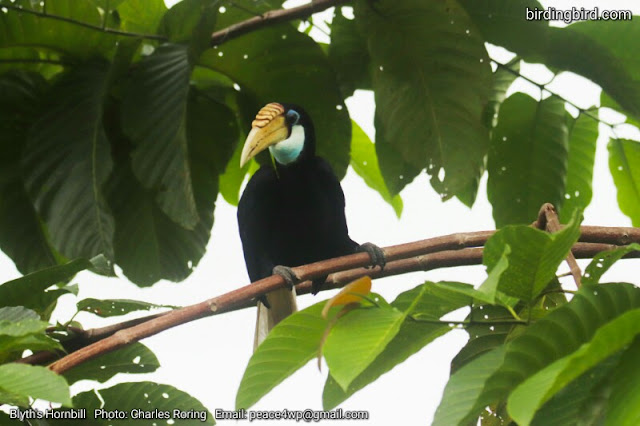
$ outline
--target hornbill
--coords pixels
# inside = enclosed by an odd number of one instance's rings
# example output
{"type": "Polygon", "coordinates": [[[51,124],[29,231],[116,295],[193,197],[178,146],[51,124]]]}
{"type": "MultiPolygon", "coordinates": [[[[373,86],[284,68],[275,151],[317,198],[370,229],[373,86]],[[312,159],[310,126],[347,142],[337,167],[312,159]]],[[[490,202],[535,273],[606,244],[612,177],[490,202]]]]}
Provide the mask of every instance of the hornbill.
{"type": "MultiPolygon", "coordinates": [[[[370,243],[359,245],[349,237],[345,216],[345,200],[339,181],[326,161],[315,154],[315,133],[311,118],[301,107],[291,104],[269,103],[258,112],[242,150],[240,162],[241,167],[257,154],[268,148],[273,159],[272,164],[264,165],[253,175],[245,188],[238,205],[237,217],[247,271],[252,282],[276,274],[282,275],[289,287],[271,292],[259,300],[254,349],[264,339],[271,328],[281,320],[297,310],[294,285],[300,280],[289,268],[365,250],[370,255],[373,265],[384,266],[384,255],[381,249],[370,243]]],[[[313,281],[313,294],[317,293],[326,277],[313,281]]]]}

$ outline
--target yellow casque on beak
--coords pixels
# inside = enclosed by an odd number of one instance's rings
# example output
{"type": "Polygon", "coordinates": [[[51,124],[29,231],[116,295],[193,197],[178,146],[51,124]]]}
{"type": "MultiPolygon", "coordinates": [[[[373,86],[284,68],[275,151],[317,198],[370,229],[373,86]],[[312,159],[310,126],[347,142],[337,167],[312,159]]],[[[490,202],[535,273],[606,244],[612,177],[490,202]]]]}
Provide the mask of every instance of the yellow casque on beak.
{"type": "Polygon", "coordinates": [[[269,103],[260,110],[252,123],[252,128],[246,139],[241,155],[240,162],[240,167],[242,167],[253,157],[267,148],[284,140],[289,137],[289,130],[287,126],[284,114],[284,107],[278,103],[269,103]]]}

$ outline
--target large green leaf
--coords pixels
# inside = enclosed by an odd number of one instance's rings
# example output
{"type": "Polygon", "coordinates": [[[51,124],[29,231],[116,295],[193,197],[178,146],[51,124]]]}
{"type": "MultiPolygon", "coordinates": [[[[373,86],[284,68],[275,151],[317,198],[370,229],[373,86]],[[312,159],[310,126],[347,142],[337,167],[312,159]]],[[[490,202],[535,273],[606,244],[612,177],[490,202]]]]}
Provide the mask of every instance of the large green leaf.
{"type": "Polygon", "coordinates": [[[618,425],[631,425],[640,423],[640,368],[638,368],[638,360],[640,356],[640,339],[637,338],[623,354],[616,368],[612,374],[612,389],[607,406],[607,425],[613,426],[618,425]]]}
{"type": "MultiPolygon", "coordinates": [[[[25,397],[38,398],[48,401],[60,403],[66,406],[71,406],[71,402],[68,385],[64,378],[58,375],[47,368],[38,366],[32,366],[24,364],[9,363],[9,364],[0,365],[0,395],[7,394],[18,398],[25,397]]],[[[0,401],[1,404],[7,401],[0,401]]]]}
{"type": "Polygon", "coordinates": [[[143,184],[145,188],[153,190],[157,195],[157,201],[162,210],[175,222],[188,229],[194,229],[199,219],[193,192],[187,144],[186,118],[190,76],[192,67],[188,57],[188,47],[180,45],[166,44],[156,49],[152,54],[141,61],[132,76],[122,104],[122,126],[128,137],[133,141],[132,164],[135,175],[143,184]]]}
{"type": "Polygon", "coordinates": [[[525,301],[531,301],[540,293],[555,276],[557,268],[567,255],[580,234],[578,217],[574,217],[569,226],[554,234],[549,234],[527,226],[508,226],[499,231],[488,240],[483,251],[483,261],[489,272],[500,265],[505,253],[505,245],[510,246],[510,252],[506,254],[508,265],[499,277],[498,289],[507,295],[519,298],[525,301]]]}
{"type": "Polygon", "coordinates": [[[616,283],[596,286],[583,285],[570,302],[559,307],[530,326],[506,345],[502,356],[493,359],[490,374],[483,375],[481,379],[469,368],[497,351],[493,351],[471,362],[456,372],[449,383],[456,383],[446,390],[438,411],[447,416],[447,421],[438,424],[466,424],[476,418],[485,407],[506,398],[517,386],[536,373],[554,362],[579,350],[583,344],[593,339],[599,329],[627,312],[640,308],[640,291],[633,285],[616,283]],[[472,380],[476,390],[468,395],[464,402],[460,400],[461,384],[472,380]]]}
{"type": "Polygon", "coordinates": [[[151,350],[141,343],[135,343],[118,350],[107,353],[75,367],[65,372],[64,376],[68,383],[72,384],[80,380],[93,380],[103,383],[119,373],[134,374],[140,374],[149,373],[157,370],[160,364],[155,355],[151,350]]]}
{"type": "Polygon", "coordinates": [[[0,335],[5,336],[22,336],[44,332],[48,325],[48,323],[40,320],[39,316],[33,311],[20,306],[16,306],[14,307],[4,307],[0,308],[0,335]]]}
{"type": "Polygon", "coordinates": [[[509,397],[507,406],[510,416],[520,425],[529,425],[537,410],[549,399],[573,380],[611,355],[629,345],[640,332],[640,309],[635,309],[624,313],[598,329],[589,342],[585,343],[576,351],[569,355],[558,360],[530,377],[513,390],[509,397]]]}
{"type": "Polygon", "coordinates": [[[216,17],[218,10],[219,0],[183,0],[176,4],[164,15],[158,31],[167,35],[172,42],[189,42],[192,57],[196,58],[205,50],[209,47],[211,34],[215,25],[216,17]]]}
{"type": "MultiPolygon", "coordinates": [[[[412,0],[399,3],[389,0],[380,0],[374,4],[363,0],[355,3],[356,16],[362,32],[366,37],[373,64],[372,80],[376,101],[376,132],[386,144],[386,150],[394,150],[403,161],[420,170],[425,168],[432,177],[431,184],[445,199],[467,189],[482,173],[484,157],[487,149],[488,131],[481,123],[482,112],[488,100],[491,75],[488,57],[480,34],[465,12],[455,1],[431,2],[412,0]],[[457,80],[464,80],[466,84],[456,84],[457,80]]],[[[376,143],[380,168],[393,195],[414,176],[406,177],[402,183],[398,182],[396,157],[386,158],[385,150],[376,143]]]]}
{"type": "Polygon", "coordinates": [[[360,33],[355,20],[346,18],[342,8],[336,8],[333,19],[331,23],[331,42],[328,49],[328,57],[337,74],[341,92],[344,98],[351,96],[356,89],[371,89],[371,59],[368,52],[366,40],[360,33]]]}
{"type": "MultiPolygon", "coordinates": [[[[95,29],[88,28],[68,21],[77,21],[99,27],[103,25],[103,19],[95,1],[91,0],[48,0],[46,4],[46,13],[67,19],[63,20],[39,16],[10,9],[5,13],[0,13],[0,47],[15,47],[32,46],[44,51],[52,51],[62,55],[80,59],[87,59],[99,55],[106,56],[114,49],[117,36],[95,29]]],[[[27,0],[2,1],[8,5],[41,12],[44,4],[27,0]]]]}
{"type": "Polygon", "coordinates": [[[24,274],[56,264],[56,256],[49,244],[41,222],[25,190],[21,168],[19,167],[21,154],[26,142],[28,129],[38,115],[42,98],[46,89],[46,83],[39,74],[17,72],[4,74],[0,80],[0,171],[0,247],[15,263],[18,270],[24,274]]]}
{"type": "Polygon", "coordinates": [[[321,302],[287,317],[273,328],[266,338],[253,354],[245,371],[236,396],[236,409],[249,408],[278,384],[310,361],[318,352],[319,343],[329,322],[322,317],[321,313],[324,303],[321,302]]]}
{"type": "Polygon", "coordinates": [[[577,209],[583,211],[591,203],[592,193],[592,187],[593,171],[598,133],[598,121],[582,113],[575,119],[567,114],[569,122],[568,127],[568,160],[565,195],[565,199],[559,212],[560,220],[566,223],[577,209]]]}
{"type": "Polygon", "coordinates": [[[333,409],[356,392],[376,380],[382,375],[407,359],[432,341],[451,330],[447,324],[421,322],[411,318],[415,315],[419,315],[423,319],[437,321],[444,315],[459,308],[471,304],[472,299],[446,286],[438,286],[433,283],[428,282],[413,289],[400,294],[390,305],[403,314],[404,318],[399,330],[395,336],[369,366],[351,382],[345,391],[330,374],[326,382],[323,393],[323,406],[325,410],[333,409]]]}
{"type": "Polygon", "coordinates": [[[603,20],[578,22],[565,28],[548,27],[548,22],[542,19],[528,20],[532,12],[527,13],[527,7],[531,12],[535,9],[544,10],[537,1],[527,0],[461,0],[461,5],[465,8],[488,42],[504,47],[520,56],[528,62],[543,63],[552,68],[571,71],[584,76],[598,84],[631,114],[640,117],[640,79],[638,72],[638,55],[634,48],[640,29],[637,19],[629,21],[607,21],[603,20]]]}
{"type": "Polygon", "coordinates": [[[486,381],[498,370],[505,355],[505,348],[502,346],[480,356],[459,369],[449,380],[444,390],[442,399],[434,415],[433,426],[443,426],[464,425],[470,423],[473,415],[477,415],[477,410],[469,415],[469,407],[473,405],[483,392],[486,381]]]}
{"type": "Polygon", "coordinates": [[[375,146],[363,130],[352,120],[351,162],[351,166],[356,173],[361,176],[367,185],[371,188],[377,191],[386,202],[391,205],[398,217],[401,215],[403,206],[402,198],[398,195],[391,196],[382,176],[379,169],[377,156],[375,150],[375,146]]]}
{"type": "Polygon", "coordinates": [[[618,204],[622,212],[630,217],[634,226],[640,226],[640,142],[636,141],[620,139],[613,139],[608,143],[609,157],[609,168],[613,177],[617,190],[617,196],[618,204]]]}
{"type": "MultiPolygon", "coordinates": [[[[109,412],[119,410],[128,414],[136,410],[149,411],[168,412],[170,416],[162,421],[172,420],[170,424],[183,425],[211,425],[215,424],[213,416],[198,400],[186,393],[170,385],[146,382],[121,383],[106,389],[93,390],[81,393],[73,397],[73,405],[77,408],[86,408],[88,413],[93,414],[96,409],[102,409],[109,412]],[[174,410],[179,412],[184,417],[176,416],[174,410]]],[[[104,418],[92,418],[90,425],[128,425],[133,424],[143,426],[150,426],[159,424],[159,418],[152,418],[148,419],[143,417],[134,420],[130,418],[121,420],[104,418]]]]}
{"type": "MultiPolygon", "coordinates": [[[[252,107],[254,115],[266,102],[281,102],[297,104],[304,108],[312,118],[315,130],[318,154],[328,160],[338,176],[343,178],[349,164],[349,154],[351,126],[348,113],[338,88],[335,73],[321,47],[307,35],[299,32],[289,24],[283,24],[255,31],[208,50],[201,56],[199,64],[224,74],[236,83],[240,90],[256,101],[252,107]]],[[[248,18],[252,15],[239,14],[237,10],[218,15],[217,28],[223,28],[239,17],[248,18]]],[[[251,1],[249,9],[259,12],[264,10],[251,1]]]]}
{"type": "Polygon", "coordinates": [[[347,390],[352,381],[370,365],[383,351],[388,344],[397,334],[406,316],[398,310],[392,307],[372,307],[364,309],[357,309],[340,319],[332,328],[323,347],[323,353],[329,367],[331,376],[340,385],[343,390],[347,390]]]}
{"type": "Polygon", "coordinates": [[[595,425],[602,424],[606,408],[607,400],[611,391],[610,377],[620,358],[617,354],[605,360],[570,383],[538,410],[532,422],[533,425],[538,426],[595,425]]]}
{"type": "Polygon", "coordinates": [[[522,93],[516,93],[508,98],[501,107],[498,125],[492,133],[488,161],[489,177],[487,187],[488,197],[493,207],[493,216],[498,228],[509,224],[530,223],[535,219],[542,204],[549,202],[559,208],[564,200],[568,150],[564,103],[553,96],[539,102],[522,93]]]}
{"type": "Polygon", "coordinates": [[[67,257],[93,257],[101,253],[113,260],[113,243],[114,221],[103,195],[102,187],[111,172],[112,162],[109,143],[102,120],[105,93],[107,89],[109,67],[102,62],[77,67],[65,75],[52,90],[50,101],[52,105],[44,115],[33,124],[23,156],[23,166],[26,187],[39,213],[46,223],[53,246],[67,257]]]}

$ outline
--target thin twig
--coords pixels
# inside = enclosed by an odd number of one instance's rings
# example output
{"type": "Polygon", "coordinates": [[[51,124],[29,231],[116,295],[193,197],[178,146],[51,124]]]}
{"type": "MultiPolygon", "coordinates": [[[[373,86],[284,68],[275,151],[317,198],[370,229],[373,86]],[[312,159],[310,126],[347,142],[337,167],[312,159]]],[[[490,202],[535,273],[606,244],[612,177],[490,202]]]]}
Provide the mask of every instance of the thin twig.
{"type": "MultiPolygon", "coordinates": [[[[424,271],[444,267],[480,264],[482,260],[482,245],[496,231],[483,231],[464,234],[456,234],[388,247],[384,249],[388,262],[384,270],[363,268],[371,263],[367,253],[359,253],[292,268],[298,277],[306,281],[296,287],[299,294],[311,292],[311,280],[324,276],[330,275],[322,290],[339,287],[357,278],[366,275],[375,278],[400,274],[415,271],[424,271]]],[[[282,276],[274,275],[208,300],[160,315],[155,318],[128,328],[121,329],[112,335],[68,355],[50,365],[51,370],[60,373],[105,353],[115,350],[170,328],[205,317],[245,307],[259,296],[286,286],[282,276]]],[[[612,228],[590,227],[594,234],[601,234],[603,243],[577,243],[572,250],[575,256],[580,258],[591,257],[602,251],[616,248],[616,245],[605,244],[611,240],[629,240],[640,243],[640,228],[612,228]]],[[[633,252],[628,257],[639,256],[640,252],[633,252]]]]}
{"type": "Polygon", "coordinates": [[[316,13],[348,2],[350,0],[316,0],[298,7],[287,9],[272,10],[232,25],[224,29],[214,32],[211,37],[210,44],[212,46],[219,45],[227,41],[256,30],[283,22],[306,18],[316,13]]]}
{"type": "Polygon", "coordinates": [[[25,8],[19,6],[3,3],[2,3],[1,7],[6,9],[13,10],[23,13],[30,14],[43,18],[56,20],[78,26],[98,31],[126,37],[131,37],[148,39],[162,41],[168,41],[167,37],[154,34],[146,34],[130,32],[107,28],[103,28],[102,26],[95,25],[58,15],[54,15],[47,13],[25,8]]]}
{"type": "MultiPolygon", "coordinates": [[[[534,225],[540,229],[545,230],[550,233],[554,233],[559,231],[562,229],[555,207],[550,203],[545,203],[539,210],[538,218],[534,225]]],[[[577,288],[580,288],[581,284],[581,279],[582,273],[573,253],[569,252],[569,253],[566,259],[568,265],[570,269],[570,272],[574,279],[577,288]]]]}

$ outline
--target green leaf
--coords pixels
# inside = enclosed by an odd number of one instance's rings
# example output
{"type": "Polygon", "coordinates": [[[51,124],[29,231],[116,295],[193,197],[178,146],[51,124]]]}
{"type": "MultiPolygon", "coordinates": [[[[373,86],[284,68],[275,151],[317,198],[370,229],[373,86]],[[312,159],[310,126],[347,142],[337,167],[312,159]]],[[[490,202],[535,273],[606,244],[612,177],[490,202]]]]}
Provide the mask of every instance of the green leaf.
{"type": "Polygon", "coordinates": [[[33,311],[20,306],[14,307],[6,307],[0,308],[0,336],[22,336],[44,332],[48,325],[48,323],[40,320],[39,316],[33,311]]]}
{"type": "Polygon", "coordinates": [[[356,20],[346,18],[343,13],[343,8],[336,8],[334,14],[331,24],[331,42],[328,48],[328,58],[336,72],[342,95],[345,99],[353,94],[356,89],[371,89],[371,59],[368,52],[366,40],[360,33],[357,27],[356,20]]]}
{"type": "Polygon", "coordinates": [[[393,308],[369,308],[354,310],[339,320],[332,328],[323,347],[323,352],[332,376],[345,391],[352,381],[371,364],[398,332],[405,317],[403,313],[393,308]]]}
{"type": "MultiPolygon", "coordinates": [[[[619,350],[630,344],[640,332],[640,309],[634,309],[624,313],[598,329],[589,342],[583,344],[579,349],[568,356],[561,358],[527,379],[512,391],[509,397],[507,408],[511,416],[518,424],[529,425],[537,410],[552,396],[580,375],[619,350]]],[[[597,293],[596,286],[593,291],[597,293]]]]}
{"type": "MultiPolygon", "coordinates": [[[[101,27],[103,23],[103,19],[95,1],[91,0],[57,0],[48,2],[45,9],[48,14],[66,18],[66,20],[48,18],[13,10],[0,14],[0,28],[4,28],[0,35],[0,46],[7,48],[12,47],[33,46],[42,51],[56,53],[61,55],[84,60],[100,55],[106,57],[113,50],[118,36],[78,25],[74,21],[78,21],[91,25],[101,27]]],[[[10,5],[41,12],[43,7],[39,3],[28,0],[16,0],[10,5]]]]}
{"type": "MultiPolygon", "coordinates": [[[[472,299],[453,289],[453,283],[449,286],[440,286],[435,283],[428,282],[411,290],[402,293],[390,305],[404,314],[404,319],[397,333],[384,349],[366,369],[353,380],[345,392],[330,374],[327,379],[323,393],[323,406],[326,411],[334,408],[362,388],[378,379],[381,375],[389,371],[417,352],[432,341],[451,330],[447,324],[422,322],[411,319],[419,314],[421,318],[437,321],[444,315],[450,312],[472,303],[472,299]]],[[[465,286],[472,288],[472,286],[459,283],[455,283],[461,288],[465,286]]]]}
{"type": "Polygon", "coordinates": [[[190,76],[192,67],[188,57],[187,46],[166,44],[157,48],[153,54],[140,61],[130,80],[122,105],[122,128],[135,145],[131,158],[133,171],[145,188],[153,190],[157,195],[157,201],[161,209],[174,221],[187,229],[194,229],[199,219],[193,192],[187,144],[186,118],[190,76]]]}
{"type": "Polygon", "coordinates": [[[54,266],[31,273],[19,278],[12,280],[0,285],[0,306],[25,306],[35,310],[41,312],[47,308],[50,302],[42,299],[41,298],[42,293],[48,288],[58,283],[63,282],[71,278],[78,272],[93,267],[91,261],[84,259],[77,259],[62,265],[54,266]]]}
{"type": "Polygon", "coordinates": [[[520,58],[516,57],[503,66],[498,66],[493,73],[493,83],[489,97],[489,101],[484,110],[483,117],[484,124],[490,129],[495,128],[498,122],[499,110],[501,105],[504,101],[506,97],[506,93],[516,79],[520,69],[520,58]]]}
{"type": "Polygon", "coordinates": [[[121,20],[121,26],[124,31],[144,33],[155,34],[161,21],[167,10],[164,0],[126,0],[116,8],[121,20]]]}
{"type": "Polygon", "coordinates": [[[607,406],[607,425],[631,425],[640,423],[640,369],[637,362],[640,356],[640,339],[637,338],[623,353],[619,363],[612,373],[612,389],[607,406]]]}
{"type": "Polygon", "coordinates": [[[602,424],[611,390],[610,380],[612,372],[618,363],[620,358],[617,354],[602,362],[573,381],[560,391],[542,407],[537,412],[531,424],[538,426],[564,426],[572,424],[587,425],[593,425],[602,424]]]}
{"type": "Polygon", "coordinates": [[[567,168],[567,132],[564,105],[562,101],[553,96],[539,102],[522,93],[516,93],[508,98],[501,106],[498,124],[491,136],[491,146],[488,157],[488,172],[487,195],[493,207],[493,216],[498,228],[506,225],[531,223],[535,219],[542,204],[548,202],[560,207],[564,199],[567,168]]]}
{"type": "Polygon", "coordinates": [[[573,221],[566,227],[557,233],[549,234],[527,226],[508,226],[499,231],[490,238],[485,245],[483,256],[483,262],[491,275],[494,268],[500,267],[506,245],[510,246],[511,251],[506,256],[508,260],[508,266],[499,276],[498,290],[510,296],[516,297],[526,301],[531,301],[540,293],[555,276],[557,268],[566,257],[569,251],[580,235],[579,220],[575,215],[573,221]]]}
{"type": "Polygon", "coordinates": [[[218,6],[219,0],[183,0],[175,5],[164,15],[160,25],[159,32],[167,35],[172,42],[188,42],[190,46],[191,54],[193,58],[197,58],[201,53],[209,47],[211,35],[213,31],[218,11],[218,6]]]}
{"type": "Polygon", "coordinates": [[[490,304],[495,304],[498,287],[503,273],[509,268],[509,256],[511,253],[511,246],[507,243],[505,243],[503,252],[498,261],[493,265],[487,279],[477,288],[475,298],[490,304]]]}
{"type": "Polygon", "coordinates": [[[636,251],[640,251],[640,244],[634,243],[627,246],[617,248],[613,250],[609,250],[602,252],[595,256],[588,266],[586,268],[582,280],[582,284],[595,284],[599,283],[602,276],[606,272],[619,260],[627,254],[636,251]]]}
{"type": "MultiPolygon", "coordinates": [[[[102,409],[109,411],[119,410],[129,413],[133,410],[153,411],[157,409],[159,413],[167,410],[174,425],[193,425],[197,424],[208,425],[215,424],[212,414],[196,399],[188,394],[170,385],[147,382],[137,382],[133,383],[121,383],[105,389],[97,389],[74,395],[73,404],[75,408],[86,408],[88,413],[93,413],[95,409],[102,409]],[[182,419],[174,416],[174,409],[193,417],[182,419]],[[203,418],[194,416],[203,416],[203,418]]],[[[118,420],[103,419],[93,419],[91,425],[123,425],[132,424],[132,419],[118,420]]],[[[157,419],[145,419],[141,418],[134,421],[136,425],[147,426],[159,423],[157,419]]]]}
{"type": "Polygon", "coordinates": [[[50,101],[56,103],[33,125],[23,157],[23,168],[25,175],[25,185],[38,211],[46,222],[52,243],[66,257],[91,257],[101,254],[113,260],[113,243],[114,221],[103,195],[102,187],[112,170],[110,147],[102,120],[104,100],[108,77],[108,66],[102,62],[75,68],[64,76],[52,90],[50,101]]]}
{"type": "Polygon", "coordinates": [[[161,366],[154,353],[147,347],[140,343],[135,343],[116,351],[107,353],[70,369],[63,374],[68,383],[72,384],[80,380],[93,380],[103,383],[120,373],[131,374],[142,374],[156,371],[161,366]]]}
{"type": "Polygon", "coordinates": [[[272,389],[312,359],[317,355],[319,343],[329,322],[320,315],[325,303],[321,302],[289,316],[275,326],[252,356],[246,368],[236,396],[236,409],[247,408],[251,407],[272,389]]]}
{"type": "Polygon", "coordinates": [[[596,142],[598,138],[598,121],[582,113],[575,120],[569,115],[568,134],[568,161],[566,182],[565,199],[559,212],[560,222],[567,222],[576,210],[583,211],[590,204],[592,196],[592,186],[593,172],[596,148],[596,142]]]}
{"type": "Polygon", "coordinates": [[[525,0],[460,0],[462,4],[482,33],[487,42],[503,47],[519,55],[528,62],[542,63],[554,69],[571,71],[587,78],[599,85],[631,114],[640,117],[640,83],[638,57],[633,47],[640,33],[640,26],[636,20],[628,21],[608,21],[602,20],[577,22],[565,28],[549,27],[548,22],[542,19],[528,21],[526,10],[544,10],[537,1],[525,0]]]}
{"type": "Polygon", "coordinates": [[[25,190],[22,172],[19,166],[22,149],[26,143],[28,129],[36,118],[41,107],[41,101],[46,89],[46,82],[40,75],[32,73],[12,72],[0,76],[0,171],[0,247],[14,262],[18,270],[24,274],[56,264],[56,255],[48,242],[41,222],[25,190]]]}
{"type": "Polygon", "coordinates": [[[59,342],[42,333],[43,334],[28,334],[20,336],[14,336],[0,335],[0,362],[2,362],[20,357],[25,350],[31,350],[32,352],[41,351],[64,351],[64,349],[59,342]]]}
{"type": "MultiPolygon", "coordinates": [[[[249,33],[208,50],[201,56],[199,64],[225,75],[238,85],[242,93],[255,100],[252,105],[253,115],[267,102],[285,102],[300,105],[312,118],[316,134],[317,154],[328,160],[339,179],[344,177],[349,163],[349,151],[351,136],[351,127],[348,112],[339,91],[335,73],[321,47],[312,39],[289,24],[281,24],[249,33]]],[[[233,13],[229,10],[218,16],[217,29],[224,28],[233,22],[234,18],[240,16],[248,18],[253,15],[233,13]]],[[[253,2],[249,2],[249,9],[260,13],[270,9],[260,7],[253,2]]]]}
{"type": "MultiPolygon", "coordinates": [[[[381,135],[388,148],[394,150],[407,163],[419,170],[427,168],[433,186],[445,200],[469,187],[482,173],[488,143],[488,132],[481,122],[482,112],[488,99],[491,82],[491,72],[483,38],[464,10],[455,1],[431,2],[412,0],[399,3],[389,0],[380,0],[373,5],[369,2],[362,0],[355,3],[355,12],[362,33],[366,35],[373,66],[372,80],[376,101],[376,134],[381,135]],[[464,79],[465,85],[452,83],[460,79],[464,79]]],[[[383,176],[387,179],[397,166],[388,163],[383,151],[377,150],[383,176]]],[[[386,182],[393,195],[402,184],[386,182]]],[[[405,175],[405,182],[411,180],[405,175]]]]}
{"type": "Polygon", "coordinates": [[[485,383],[500,367],[505,355],[505,347],[501,346],[475,359],[464,366],[451,376],[444,390],[442,399],[434,415],[433,426],[441,426],[464,425],[470,423],[476,411],[469,415],[468,410],[480,396],[484,390],[485,383]]]}
{"type": "Polygon", "coordinates": [[[220,193],[224,198],[226,202],[236,207],[239,203],[240,189],[250,166],[247,164],[242,168],[239,167],[241,153],[243,145],[239,143],[236,148],[224,171],[219,178],[219,187],[220,193]]]}
{"type": "MultiPolygon", "coordinates": [[[[24,397],[30,397],[63,404],[65,406],[71,406],[71,402],[68,385],[64,378],[58,375],[47,368],[39,366],[32,366],[24,364],[9,363],[9,364],[0,365],[0,394],[5,393],[13,396],[17,398],[24,397]]],[[[1,404],[6,401],[0,401],[1,404]]]]}
{"type": "MultiPolygon", "coordinates": [[[[583,285],[570,302],[557,308],[530,326],[506,345],[502,359],[494,359],[490,375],[484,375],[478,384],[480,391],[475,392],[462,402],[459,397],[456,401],[455,418],[447,417],[448,422],[440,424],[465,424],[473,420],[487,406],[507,397],[510,392],[527,379],[559,359],[578,351],[583,344],[592,340],[600,328],[629,311],[637,310],[640,306],[640,290],[631,284],[616,283],[596,286],[583,285]]],[[[478,379],[469,375],[467,368],[488,355],[483,355],[462,368],[451,378],[450,384],[456,376],[456,387],[461,382],[478,379]]],[[[452,410],[453,395],[445,389],[445,395],[438,411],[452,410]]]]}
{"type": "Polygon", "coordinates": [[[640,226],[640,142],[630,140],[618,139],[613,139],[608,143],[609,157],[609,166],[617,191],[618,204],[622,212],[630,218],[634,226],[640,226]]]}
{"type": "Polygon", "coordinates": [[[175,306],[165,305],[161,305],[142,301],[122,299],[106,299],[102,300],[93,298],[88,298],[77,302],[77,310],[89,312],[101,317],[107,317],[124,315],[135,311],[144,310],[148,310],[156,308],[176,308],[175,306]]]}
{"type": "Polygon", "coordinates": [[[399,195],[391,196],[381,175],[375,150],[375,146],[363,130],[352,120],[351,162],[351,166],[356,173],[361,176],[368,186],[378,192],[383,199],[393,208],[398,218],[401,216],[403,205],[402,199],[399,195]]]}

